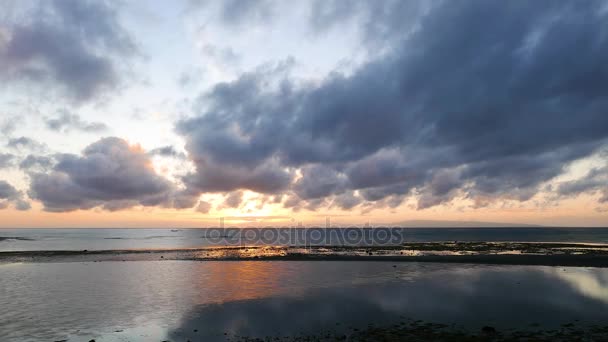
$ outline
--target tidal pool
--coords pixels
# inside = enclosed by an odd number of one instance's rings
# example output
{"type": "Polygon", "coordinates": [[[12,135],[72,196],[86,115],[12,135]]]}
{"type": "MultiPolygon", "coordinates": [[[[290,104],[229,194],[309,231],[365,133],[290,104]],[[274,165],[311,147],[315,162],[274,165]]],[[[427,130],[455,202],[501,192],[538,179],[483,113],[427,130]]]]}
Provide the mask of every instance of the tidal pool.
{"type": "Polygon", "coordinates": [[[404,319],[418,320],[456,326],[477,331],[484,326],[492,326],[499,330],[541,328],[552,329],[568,324],[584,327],[608,322],[608,268],[523,266],[503,266],[427,263],[401,263],[374,261],[132,261],[128,262],[8,263],[0,265],[0,340],[5,341],[115,341],[223,341],[240,337],[299,336],[328,331],[347,334],[370,326],[389,326],[404,319]]]}

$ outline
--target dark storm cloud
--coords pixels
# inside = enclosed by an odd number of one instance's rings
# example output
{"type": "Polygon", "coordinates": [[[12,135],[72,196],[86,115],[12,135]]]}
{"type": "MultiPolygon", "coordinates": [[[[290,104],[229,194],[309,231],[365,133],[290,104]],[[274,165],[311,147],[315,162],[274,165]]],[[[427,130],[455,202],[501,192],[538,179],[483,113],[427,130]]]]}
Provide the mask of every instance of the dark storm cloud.
{"type": "Polygon", "coordinates": [[[104,123],[98,122],[88,122],[83,120],[78,114],[74,114],[67,111],[61,111],[57,117],[51,118],[46,119],[45,123],[48,128],[54,131],[63,132],[67,132],[72,130],[76,130],[86,132],[101,132],[107,130],[108,128],[104,123]]]}
{"type": "Polygon", "coordinates": [[[426,183],[420,190],[421,195],[418,201],[418,209],[423,209],[431,207],[451,201],[458,194],[457,191],[462,185],[461,174],[456,170],[443,170],[434,174],[431,180],[426,183]]]}
{"type": "Polygon", "coordinates": [[[184,181],[188,187],[199,190],[199,192],[222,192],[231,191],[237,189],[247,189],[263,193],[276,193],[286,189],[291,179],[291,175],[283,170],[276,164],[271,163],[260,165],[254,168],[227,166],[222,166],[215,163],[208,163],[203,160],[196,160],[196,172],[185,177],[184,181]]]}
{"type": "Polygon", "coordinates": [[[342,192],[346,187],[346,182],[347,180],[344,175],[331,168],[318,165],[314,165],[301,168],[302,176],[294,185],[294,190],[301,199],[312,199],[326,197],[334,193],[342,192]]]}
{"type": "MultiPolygon", "coordinates": [[[[418,196],[420,209],[446,203],[459,196],[470,198],[528,200],[540,190],[540,185],[560,174],[571,161],[591,155],[607,142],[608,134],[608,98],[605,94],[608,84],[608,15],[603,2],[446,1],[429,7],[406,35],[386,36],[393,46],[385,56],[368,62],[348,76],[333,73],[317,84],[298,82],[289,76],[289,62],[258,69],[231,82],[220,84],[199,99],[196,116],[178,123],[177,130],[187,140],[186,148],[197,167],[184,181],[188,187],[200,192],[248,189],[266,193],[288,191],[296,192],[284,204],[289,207],[317,207],[349,190],[359,190],[365,201],[381,201],[390,206],[401,203],[406,196],[418,196]],[[258,186],[265,181],[279,186],[258,186]],[[292,171],[301,168],[301,178],[292,171]]],[[[377,15],[390,16],[381,25],[399,25],[395,12],[379,11],[377,15]]]]}
{"type": "Polygon", "coordinates": [[[116,87],[120,81],[120,70],[121,60],[133,56],[137,51],[131,38],[119,22],[117,13],[113,3],[103,1],[71,0],[54,0],[26,3],[26,8],[16,12],[4,29],[8,30],[4,40],[0,39],[0,76],[6,81],[42,87],[57,84],[63,88],[63,93],[78,102],[92,99],[98,94],[110,91],[116,87]]]}
{"type": "Polygon", "coordinates": [[[64,154],[56,156],[56,164],[50,173],[31,173],[30,197],[41,201],[44,205],[45,210],[58,212],[92,208],[100,206],[108,210],[119,210],[137,205],[148,206],[165,205],[169,203],[171,194],[174,189],[171,183],[154,172],[149,159],[145,152],[138,147],[129,146],[127,142],[118,138],[104,138],[88,146],[83,152],[81,156],[70,154],[64,154]]]}

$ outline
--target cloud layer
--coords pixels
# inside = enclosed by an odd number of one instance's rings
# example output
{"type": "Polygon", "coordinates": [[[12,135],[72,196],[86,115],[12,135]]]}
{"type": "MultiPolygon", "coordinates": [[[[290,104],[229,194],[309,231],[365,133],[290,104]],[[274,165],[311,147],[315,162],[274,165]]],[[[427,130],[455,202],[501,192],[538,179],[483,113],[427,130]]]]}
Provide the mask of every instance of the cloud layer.
{"type": "MultiPolygon", "coordinates": [[[[301,82],[289,76],[289,62],[262,67],[231,82],[220,84],[199,98],[196,116],[178,122],[177,130],[186,139],[186,148],[196,165],[196,171],[183,179],[189,188],[197,193],[246,189],[268,194],[285,193],[292,197],[287,206],[310,206],[313,200],[327,199],[344,208],[351,208],[359,203],[389,200],[398,205],[405,196],[416,196],[420,209],[448,202],[457,196],[473,199],[479,205],[497,199],[528,200],[540,190],[540,185],[563,173],[568,163],[592,154],[605,145],[608,134],[608,99],[604,94],[608,81],[608,68],[604,60],[608,53],[608,17],[601,1],[540,3],[524,1],[446,1],[430,7],[408,34],[386,34],[391,50],[382,57],[370,61],[349,75],[334,73],[319,83],[301,82]]],[[[399,25],[397,20],[387,20],[386,25],[399,25]]]]}
{"type": "Polygon", "coordinates": [[[51,130],[66,133],[72,130],[94,133],[95,132],[101,132],[106,130],[109,128],[106,125],[100,122],[88,122],[83,120],[79,115],[75,114],[65,111],[61,111],[58,116],[52,118],[48,118],[45,122],[47,127],[51,130]]]}
{"type": "Polygon", "coordinates": [[[42,202],[45,210],[56,212],[71,211],[79,209],[89,209],[100,206],[108,210],[118,210],[139,205],[147,206],[166,205],[174,188],[173,184],[156,174],[146,153],[139,146],[131,146],[124,140],[117,138],[104,138],[88,146],[81,155],[63,154],[55,156],[56,163],[50,172],[34,172],[30,174],[31,180],[30,197],[42,202]]]}
{"type": "Polygon", "coordinates": [[[22,7],[7,10],[5,25],[0,27],[0,76],[3,81],[13,84],[21,83],[29,87],[41,87],[47,92],[60,86],[61,91],[57,95],[66,96],[77,102],[87,101],[107,92],[113,92],[120,82],[122,60],[136,55],[136,45],[120,23],[115,7],[115,2],[81,0],[64,0],[60,1],[40,1],[24,2],[22,7]]]}
{"type": "Polygon", "coordinates": [[[6,181],[0,180],[0,209],[4,209],[12,204],[17,210],[24,211],[29,210],[31,207],[30,203],[26,201],[23,197],[23,193],[19,191],[14,187],[6,181]]]}
{"type": "MultiPolygon", "coordinates": [[[[573,163],[584,158],[606,160],[604,152],[608,145],[608,63],[608,6],[600,0],[574,2],[488,1],[313,0],[293,6],[275,0],[227,1],[191,1],[187,11],[205,11],[205,17],[181,13],[178,21],[166,4],[125,4],[113,1],[65,0],[33,0],[6,7],[0,27],[0,80],[10,102],[1,107],[0,133],[6,137],[0,149],[0,170],[11,178],[16,171],[30,181],[29,198],[40,201],[47,211],[60,212],[98,208],[117,210],[139,206],[159,206],[200,211],[239,209],[251,211],[250,198],[260,208],[273,202],[294,211],[327,209],[368,211],[405,205],[420,210],[459,202],[475,209],[497,203],[544,200],[555,201],[584,194],[596,196],[599,203],[608,203],[607,166],[588,167],[577,179],[563,178],[573,163]],[[346,59],[328,72],[339,51],[314,51],[317,57],[295,48],[302,56],[279,56],[242,41],[261,36],[267,32],[270,46],[281,46],[286,34],[308,41],[304,45],[336,43],[336,49],[352,49],[346,59]],[[102,101],[125,86],[133,61],[145,60],[146,80],[115,101],[102,101]],[[147,151],[118,137],[100,138],[108,129],[119,134],[152,147],[147,151]],[[287,18],[294,18],[294,27],[278,35],[287,18]],[[89,144],[80,154],[56,153],[60,147],[76,151],[89,144]],[[334,41],[339,31],[353,33],[342,42],[334,41]],[[186,73],[182,70],[204,70],[210,77],[186,73]],[[231,34],[222,44],[214,35],[231,34]],[[221,63],[239,66],[222,71],[221,63]],[[12,100],[12,96],[24,93],[24,100],[12,100]],[[238,36],[244,30],[261,34],[238,36]],[[187,29],[175,26],[183,21],[187,29]]],[[[6,182],[0,183],[0,206],[28,207],[25,194],[6,182]]]]}

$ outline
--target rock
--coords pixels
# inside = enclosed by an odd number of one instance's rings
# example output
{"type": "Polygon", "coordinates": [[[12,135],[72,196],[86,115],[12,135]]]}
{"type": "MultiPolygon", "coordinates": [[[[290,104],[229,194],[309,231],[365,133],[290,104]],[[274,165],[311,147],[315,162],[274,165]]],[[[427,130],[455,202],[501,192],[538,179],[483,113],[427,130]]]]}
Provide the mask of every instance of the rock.
{"type": "Polygon", "coordinates": [[[94,341],[96,340],[92,339],[88,342],[96,342],[94,341]]]}

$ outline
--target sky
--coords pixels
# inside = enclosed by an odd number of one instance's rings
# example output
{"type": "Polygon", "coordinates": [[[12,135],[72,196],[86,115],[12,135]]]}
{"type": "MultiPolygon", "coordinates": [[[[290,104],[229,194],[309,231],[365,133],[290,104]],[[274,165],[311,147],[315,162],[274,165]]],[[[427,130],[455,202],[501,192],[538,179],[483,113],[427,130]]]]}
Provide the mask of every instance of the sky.
{"type": "Polygon", "coordinates": [[[174,1],[0,0],[0,199],[0,227],[216,227],[221,216],[234,226],[277,226],[302,222],[307,225],[323,224],[329,215],[335,225],[394,224],[410,220],[485,221],[562,226],[608,226],[608,1],[487,1],[313,0],[292,2],[275,0],[174,1]]]}

